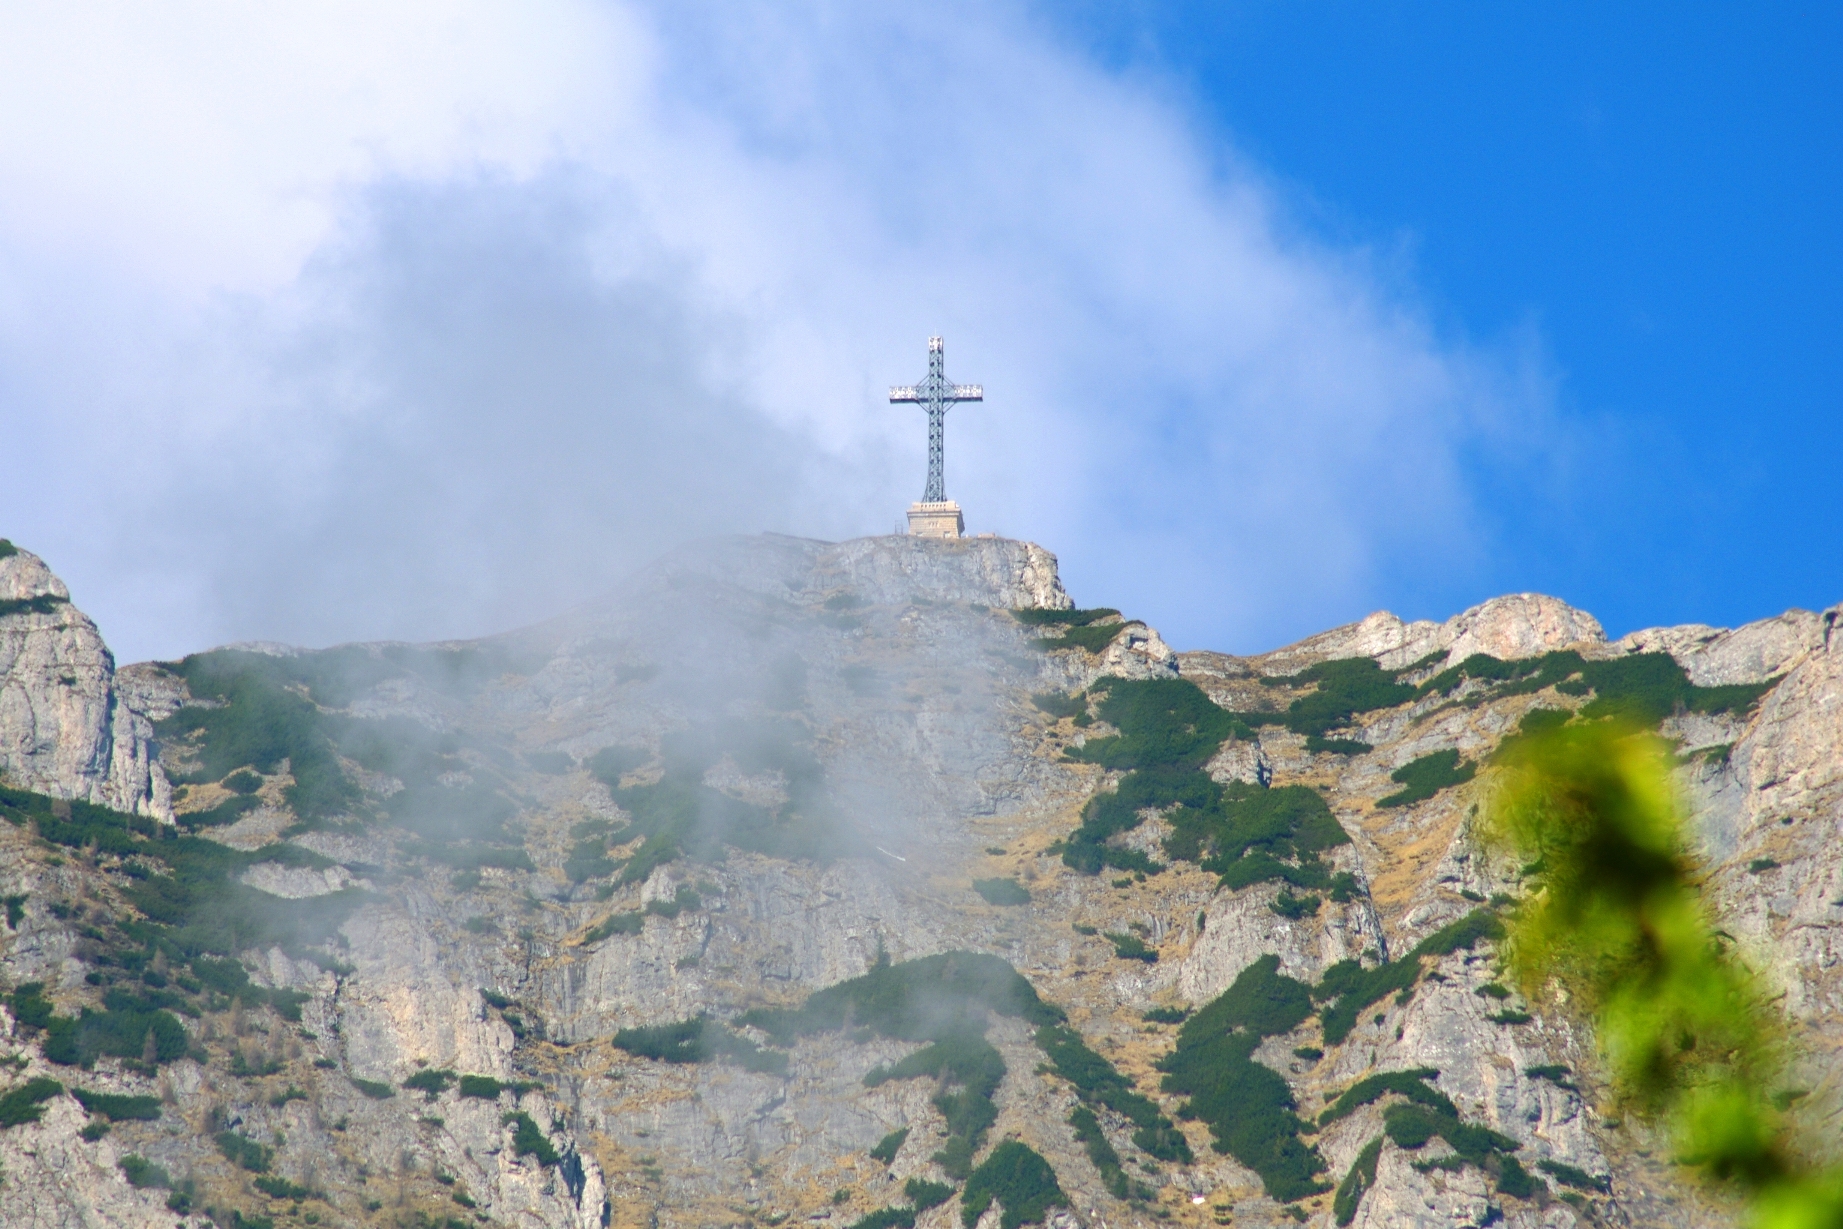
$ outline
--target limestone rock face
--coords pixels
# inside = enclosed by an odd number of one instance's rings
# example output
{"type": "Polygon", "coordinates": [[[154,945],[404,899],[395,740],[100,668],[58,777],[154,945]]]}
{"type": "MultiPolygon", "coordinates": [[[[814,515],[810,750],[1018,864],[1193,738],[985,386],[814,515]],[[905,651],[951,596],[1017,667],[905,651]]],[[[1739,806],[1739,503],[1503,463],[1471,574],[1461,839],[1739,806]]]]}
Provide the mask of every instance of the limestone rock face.
{"type": "Polygon", "coordinates": [[[1316,660],[1371,656],[1387,669],[1398,669],[1442,650],[1454,664],[1477,652],[1508,660],[1532,656],[1573,645],[1598,645],[1605,641],[1605,631],[1593,616],[1541,594],[1517,594],[1494,598],[1438,624],[1430,621],[1405,622],[1387,611],[1375,612],[1358,622],[1324,632],[1265,656],[1275,667],[1305,666],[1316,660]]]}
{"type": "MultiPolygon", "coordinates": [[[[47,1065],[0,1000],[0,1029],[30,1065],[0,1075],[0,1092],[33,1075],[162,1099],[163,1117],[82,1140],[83,1114],[60,1096],[37,1124],[0,1129],[0,1223],[51,1227],[177,1223],[158,1192],[129,1189],[116,1162],[130,1150],[200,1182],[201,1200],[283,1218],[212,1143],[222,1125],[277,1144],[274,1174],[326,1193],[320,1224],[441,1223],[462,1208],[522,1229],[793,1224],[841,1227],[903,1201],[908,1179],[944,1180],[939,1082],[872,1075],[917,1053],[918,1044],[844,1027],[788,1045],[785,1074],[728,1061],[668,1062],[611,1043],[622,1030],[708,1019],[764,1043],[743,1012],[790,1005],[875,966],[962,949],[1002,956],[1163,1114],[1180,1117],[1157,1064],[1174,1046],[1173,1008],[1202,1008],[1265,955],[1308,984],[1340,961],[1387,961],[1517,883],[1475,839],[1488,773],[1410,805],[1382,807],[1394,770],[1434,750],[1482,763],[1531,707],[1584,704],[1570,694],[1430,696],[1361,716],[1350,734],[1371,748],[1336,755],[1275,724],[1224,745],[1203,767],[1214,780],[1314,790],[1351,840],[1324,853],[1335,883],[1307,908],[1275,881],[1231,891],[1213,871],[1168,856],[1169,817],[1150,814],[1117,841],[1153,862],[1143,874],[1079,874],[1059,854],[1087,803],[1121,776],[1062,754],[1107,726],[1065,713],[1066,696],[1104,676],[1189,679],[1234,712],[1270,712],[1287,696],[1263,681],[1352,654],[1398,669],[1437,651],[1516,658],[1572,646],[1592,655],[1666,651],[1703,685],[1780,680],[1751,711],[1670,717],[1720,924],[1785,993],[1780,1002],[1812,1053],[1800,1087],[1834,1088],[1843,1012],[1843,638],[1831,634],[1842,610],[1795,612],[1737,629],[1655,628],[1609,644],[1593,617],[1539,594],[1498,597],[1443,622],[1407,623],[1386,612],[1257,657],[1172,652],[1155,630],[1129,618],[1099,652],[1048,645],[1010,610],[1070,608],[1048,551],[1004,539],[811,541],[768,536],[702,542],[666,557],[609,596],[541,626],[460,646],[347,646],[352,675],[317,701],[339,725],[415,732],[415,755],[345,763],[366,810],[300,833],[273,778],[258,810],[208,836],[254,853],[230,886],[280,912],[356,902],[331,944],[305,951],[285,943],[240,954],[255,984],[299,998],[299,1022],[253,1006],[186,1018],[192,1053],[155,1071],[105,1057],[88,1073],[47,1065]],[[746,806],[780,824],[822,819],[815,844],[719,843],[652,865],[628,823],[684,747],[737,728],[793,740],[808,760],[759,761],[739,742],[687,782],[700,817],[746,806]],[[415,833],[391,808],[418,789],[438,800],[415,833]],[[514,1142],[527,1120],[557,1153],[549,1165],[514,1142]],[[427,1071],[476,1076],[468,1087],[404,1088],[427,1071]],[[606,780],[588,765],[617,748],[630,766],[606,780]],[[867,1153],[901,1129],[911,1133],[888,1164],[867,1153]],[[994,905],[990,880],[1007,880],[1028,899],[994,905]],[[822,796],[801,795],[798,762],[824,780],[822,796]],[[420,784],[408,780],[416,755],[441,761],[420,784]]],[[[1467,1121],[1507,1135],[1532,1174],[1544,1161],[1608,1179],[1585,1214],[1558,1198],[1511,1199],[1474,1166],[1440,1167],[1446,1146],[1384,1147],[1357,1226],[1618,1224],[1713,1229],[1737,1219],[1673,1170],[1661,1143],[1606,1113],[1591,1039],[1565,1012],[1502,989],[1489,943],[1432,959],[1412,992],[1380,997],[1334,1042],[1314,1017],[1255,1051],[1309,1117],[1367,1074],[1422,1069],[1467,1121]]],[[[1154,1164],[1111,1109],[1095,1120],[1138,1191],[1126,1201],[1069,1123],[1078,1102],[1021,1020],[993,1015],[986,1036],[1004,1061],[990,1139],[1018,1138],[1049,1160],[1071,1202],[1045,1222],[1060,1229],[1156,1223],[1290,1228],[1300,1221],[1193,1121],[1179,1121],[1195,1160],[1154,1164]]],[[[0,823],[0,896],[20,906],[0,930],[0,988],[41,980],[66,1014],[154,984],[94,959],[96,911],[119,890],[101,859],[48,857],[30,831],[0,823]]],[[[113,673],[114,706],[145,723],[190,702],[181,679],[149,666],[113,673]]],[[[1384,1126],[1379,1102],[1308,1135],[1334,1185],[1384,1126]]],[[[57,602],[0,618],[0,644],[83,633],[107,662],[88,622],[57,602]]],[[[0,745],[12,748],[53,709],[0,707],[0,745]]],[[[1329,1193],[1296,1202],[1312,1229],[1333,1225],[1329,1193]]],[[[917,1217],[920,1229],[960,1225],[953,1199],[917,1217]]]]}
{"type": "Polygon", "coordinates": [[[114,660],[93,623],[70,602],[68,589],[35,554],[6,545],[0,559],[0,781],[59,798],[87,801],[138,814],[171,818],[170,791],[163,773],[151,760],[152,727],[147,717],[131,708],[116,686],[114,660]]]}

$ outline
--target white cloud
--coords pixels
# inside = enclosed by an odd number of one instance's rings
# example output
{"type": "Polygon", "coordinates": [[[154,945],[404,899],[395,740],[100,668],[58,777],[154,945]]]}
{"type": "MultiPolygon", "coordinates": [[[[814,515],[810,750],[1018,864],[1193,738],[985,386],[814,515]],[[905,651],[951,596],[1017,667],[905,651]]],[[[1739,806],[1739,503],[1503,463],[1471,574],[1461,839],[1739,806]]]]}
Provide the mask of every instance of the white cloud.
{"type": "Polygon", "coordinates": [[[917,10],[814,2],[803,6],[244,6],[37,8],[0,42],[0,382],[12,437],[42,455],[7,502],[4,532],[48,554],[129,657],[234,637],[437,636],[489,630],[590,594],[666,540],[725,527],[836,534],[885,531],[920,485],[920,416],[884,404],[883,386],[919,376],[929,333],[946,334],[950,377],[986,383],[988,402],[949,415],[949,485],[974,523],[1057,548],[1080,600],[1132,606],[1186,641],[1244,648],[1360,611],[1404,553],[1471,551],[1461,451],[1531,403],[1488,360],[1440,340],[1364,260],[1298,237],[1256,171],[1198,141],[1181,112],[1084,61],[1002,5],[917,10]]]}

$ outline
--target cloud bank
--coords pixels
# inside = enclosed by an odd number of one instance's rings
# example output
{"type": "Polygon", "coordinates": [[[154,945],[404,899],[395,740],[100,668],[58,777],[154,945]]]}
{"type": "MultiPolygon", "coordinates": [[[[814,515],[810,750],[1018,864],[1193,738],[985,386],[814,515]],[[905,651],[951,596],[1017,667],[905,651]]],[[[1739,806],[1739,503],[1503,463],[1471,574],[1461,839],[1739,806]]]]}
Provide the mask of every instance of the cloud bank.
{"type": "Polygon", "coordinates": [[[1130,607],[1181,644],[1252,649],[1361,613],[1417,562],[1461,569],[1489,545],[1472,527],[1467,457],[1500,445],[1542,402],[1508,361],[1437,336],[1400,280],[1301,232],[1259,170],[1195,131],[1181,108],[1145,82],[1110,74],[1066,47],[1020,7],[833,5],[445,4],[257,9],[42,6],[24,11],[0,51],[0,387],[8,460],[0,533],[48,556],[126,660],[254,637],[304,643],[477,635],[548,615],[601,592],[670,544],[710,532],[775,530],[830,538],[889,531],[923,482],[922,417],[884,402],[886,386],[920,378],[929,334],[945,334],[949,378],[986,384],[987,401],[948,416],[948,486],[976,529],[1035,539],[1058,551],[1077,600],[1130,607]]]}

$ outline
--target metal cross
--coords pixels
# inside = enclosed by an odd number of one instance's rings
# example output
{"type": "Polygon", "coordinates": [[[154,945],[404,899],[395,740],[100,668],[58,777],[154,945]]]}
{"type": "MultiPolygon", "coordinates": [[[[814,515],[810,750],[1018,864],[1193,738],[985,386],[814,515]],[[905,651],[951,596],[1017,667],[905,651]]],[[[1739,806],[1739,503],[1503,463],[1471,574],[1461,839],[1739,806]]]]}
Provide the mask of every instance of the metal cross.
{"type": "Polygon", "coordinates": [[[891,387],[889,397],[890,403],[920,403],[927,409],[929,428],[929,471],[923,502],[945,502],[944,481],[944,417],[948,407],[960,401],[983,401],[983,386],[950,384],[944,377],[944,347],[942,337],[930,337],[929,342],[929,370],[927,378],[919,385],[891,387]]]}

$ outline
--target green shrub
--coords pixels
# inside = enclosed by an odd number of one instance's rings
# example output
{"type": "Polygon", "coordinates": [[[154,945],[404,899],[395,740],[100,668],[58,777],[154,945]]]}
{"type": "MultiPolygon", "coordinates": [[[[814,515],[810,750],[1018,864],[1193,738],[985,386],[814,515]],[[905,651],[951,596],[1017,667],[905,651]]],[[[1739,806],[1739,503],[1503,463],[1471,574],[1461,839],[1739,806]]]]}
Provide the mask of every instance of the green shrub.
{"type": "Polygon", "coordinates": [[[272,1198],[280,1200],[303,1200],[316,1194],[308,1187],[294,1183],[277,1175],[267,1175],[256,1178],[252,1183],[256,1188],[272,1198]]]}
{"type": "Polygon", "coordinates": [[[258,775],[246,769],[240,769],[224,778],[220,783],[225,788],[236,794],[243,795],[255,794],[262,787],[263,779],[258,775]]]}
{"type": "Polygon", "coordinates": [[[558,1164],[561,1158],[542,1131],[527,1113],[516,1111],[505,1114],[502,1118],[502,1125],[512,1126],[514,1130],[512,1142],[516,1156],[533,1156],[543,1168],[558,1164]]]}
{"type": "Polygon", "coordinates": [[[77,1018],[53,1017],[48,1025],[42,1049],[46,1058],[57,1064],[90,1067],[101,1056],[138,1060],[148,1055],[155,1064],[169,1063],[185,1055],[190,1038],[177,1018],[167,1011],[109,1010],[98,1012],[85,1007],[77,1018]]]}
{"type": "Polygon", "coordinates": [[[1001,1229],[1017,1229],[1022,1225],[1042,1222],[1049,1207],[1068,1207],[1068,1201],[1059,1184],[1053,1168],[1036,1152],[1020,1141],[1006,1140],[995,1147],[985,1161],[968,1176],[962,1195],[962,1224],[971,1229],[996,1198],[1002,1209],[1001,1229]]]}
{"type": "Polygon", "coordinates": [[[1125,623],[1115,623],[1066,627],[1059,636],[1038,638],[1032,641],[1033,647],[1048,651],[1079,649],[1092,654],[1097,654],[1111,643],[1125,628],[1125,623]]]}
{"type": "Polygon", "coordinates": [[[87,1112],[104,1117],[111,1121],[137,1120],[150,1121],[159,1119],[162,1112],[160,1100],[156,1097],[140,1095],[119,1095],[72,1088],[71,1093],[87,1112]]]}
{"type": "Polygon", "coordinates": [[[645,913],[639,911],[630,911],[610,915],[586,933],[583,940],[584,945],[599,942],[617,934],[639,934],[643,931],[645,913]]]}
{"type": "Polygon", "coordinates": [[[1016,621],[1027,626],[1074,627],[1086,627],[1100,620],[1119,616],[1121,611],[1110,608],[1061,610],[1029,609],[1013,610],[1009,612],[1016,621]]]}
{"type": "Polygon", "coordinates": [[[891,1038],[932,1043],[892,1067],[875,1069],[865,1077],[868,1084],[932,1074],[942,1082],[934,1103],[947,1120],[949,1139],[935,1158],[951,1176],[963,1177],[996,1114],[991,1099],[1006,1071],[1001,1057],[983,1038],[989,1012],[1016,1017],[1039,1026],[1063,1021],[1061,1011],[1041,1001],[1031,984],[999,957],[969,952],[951,952],[894,965],[881,955],[869,973],[812,994],[798,1009],[756,1009],[739,1018],[742,1023],[758,1027],[784,1044],[802,1035],[854,1026],[891,1038]]]}
{"type": "Polygon", "coordinates": [[[1108,932],[1104,935],[1112,944],[1117,958],[1136,960],[1148,963],[1156,963],[1159,958],[1158,952],[1149,946],[1137,936],[1129,933],[1115,932],[1108,932]]]}
{"type": "Polygon", "coordinates": [[[1400,959],[1367,969],[1349,959],[1331,966],[1311,993],[1317,1001],[1330,1004],[1320,1011],[1325,1041],[1334,1044],[1343,1040],[1352,1031],[1365,1008],[1391,994],[1410,989],[1420,978],[1422,957],[1437,957],[1462,948],[1471,948],[1480,940],[1500,938],[1503,927],[1488,910],[1476,910],[1423,939],[1410,953],[1400,959]]]}
{"type": "Polygon", "coordinates": [[[1186,1164],[1191,1163],[1192,1157],[1185,1137],[1159,1109],[1156,1103],[1136,1091],[1131,1081],[1102,1056],[1089,1048],[1075,1030],[1061,1023],[1039,1027],[1034,1040],[1050,1062],[1052,1072],[1071,1083],[1085,1103],[1104,1106],[1122,1115],[1135,1126],[1134,1144],[1151,1157],[1186,1164]]]}
{"type": "Polygon", "coordinates": [[[0,899],[0,904],[4,905],[8,928],[17,932],[24,918],[24,903],[28,898],[25,893],[8,895],[0,899]]]}
{"type": "Polygon", "coordinates": [[[1390,808],[1408,805],[1431,798],[1443,789],[1470,781],[1476,773],[1476,764],[1461,761],[1458,750],[1448,749],[1426,754],[1395,770],[1390,779],[1403,785],[1403,789],[1379,800],[1377,806],[1390,808]]]}
{"type": "Polygon", "coordinates": [[[1530,1078],[1546,1080],[1565,1090],[1579,1092],[1578,1088],[1572,1081],[1570,1069],[1565,1065],[1554,1064],[1525,1067],[1524,1074],[1530,1078]]]}
{"type": "Polygon", "coordinates": [[[120,1158],[118,1165],[129,1184],[136,1189],[169,1188],[172,1184],[170,1176],[164,1168],[137,1155],[129,1154],[120,1158]]]}
{"type": "Polygon", "coordinates": [[[1537,1162],[1537,1168],[1549,1174],[1562,1184],[1580,1190],[1587,1190],[1605,1193],[1610,1191],[1610,1178],[1606,1176],[1597,1176],[1572,1165],[1545,1159],[1537,1162]]]}
{"type": "Polygon", "coordinates": [[[389,1099],[394,1096],[394,1091],[388,1083],[368,1080],[353,1076],[348,1076],[349,1081],[363,1094],[369,1098],[377,1100],[389,1099]]]}
{"type": "Polygon", "coordinates": [[[502,1091],[510,1087],[491,1077],[478,1075],[461,1075],[458,1082],[458,1095],[462,1098],[473,1098],[487,1100],[496,1100],[502,1091]]]}
{"type": "Polygon", "coordinates": [[[1085,1105],[1078,1105],[1071,1113],[1068,1120],[1078,1141],[1082,1143],[1090,1160],[1094,1165],[1107,1189],[1118,1199],[1128,1199],[1132,1188],[1117,1151],[1107,1139],[1094,1112],[1085,1105]]]}
{"type": "Polygon", "coordinates": [[[1309,916],[1316,916],[1322,903],[1320,896],[1310,894],[1295,896],[1287,890],[1283,889],[1269,905],[1271,911],[1285,918],[1296,920],[1309,916]]]}
{"type": "Polygon", "coordinates": [[[619,1030],[611,1041],[614,1046],[637,1056],[678,1064],[725,1061],[748,1070],[768,1074],[786,1074],[787,1055],[764,1049],[716,1021],[702,1016],[672,1024],[619,1030]]]}
{"type": "Polygon", "coordinates": [[[887,1165],[893,1163],[898,1152],[910,1133],[910,1128],[904,1127],[891,1132],[885,1136],[868,1152],[870,1157],[887,1165]]]}
{"type": "Polygon", "coordinates": [[[1233,985],[1184,1024],[1173,1051],[1157,1064],[1165,1072],[1164,1089],[1190,1097],[1183,1115],[1200,1119],[1210,1127],[1218,1151],[1228,1153],[1260,1176],[1269,1196],[1285,1203],[1329,1189],[1314,1178],[1326,1168],[1320,1156],[1298,1138],[1304,1126],[1294,1113],[1295,1102],[1284,1078],[1251,1058],[1262,1037],[1289,1032],[1311,1013],[1310,991],[1304,984],[1278,974],[1278,956],[1267,955],[1243,970],[1233,985]]]}
{"type": "Polygon", "coordinates": [[[416,1072],[401,1082],[401,1087],[407,1090],[424,1092],[426,1101],[433,1101],[456,1082],[458,1077],[454,1071],[447,1069],[426,1068],[416,1072]]]}
{"type": "Polygon", "coordinates": [[[1181,1024],[1191,1014],[1188,1009],[1166,1006],[1160,1006],[1149,1009],[1142,1013],[1142,1019],[1150,1023],[1181,1024]]]}
{"type": "Polygon", "coordinates": [[[874,1211],[852,1223],[847,1229],[912,1229],[915,1221],[916,1213],[914,1209],[907,1207],[890,1207],[874,1211]]]}
{"type": "Polygon", "coordinates": [[[997,906],[1017,906],[1029,904],[1031,899],[1028,889],[1012,878],[973,879],[974,890],[990,904],[997,906]]]}
{"type": "Polygon", "coordinates": [[[274,1149],[260,1144],[234,1131],[225,1131],[216,1136],[216,1144],[226,1159],[238,1167],[254,1173],[265,1173],[273,1160],[274,1149]]]}
{"type": "Polygon", "coordinates": [[[1325,739],[1331,730],[1343,727],[1356,715],[1405,703],[1415,697],[1415,688],[1397,681],[1399,676],[1410,671],[1386,672],[1371,658],[1352,658],[1321,662],[1290,677],[1263,679],[1266,686],[1293,688],[1316,684],[1313,691],[1292,701],[1284,714],[1241,714],[1246,720],[1282,725],[1296,733],[1325,739]]]}
{"type": "Polygon", "coordinates": [[[0,538],[0,559],[4,559],[12,556],[18,554],[18,548],[9,540],[4,538],[0,538]]]}
{"type": "Polygon", "coordinates": [[[61,1082],[43,1077],[37,1077],[0,1095],[0,1129],[41,1121],[43,1111],[43,1103],[61,1094],[64,1090],[61,1082]]]}
{"type": "Polygon", "coordinates": [[[953,1195],[953,1188],[949,1185],[918,1178],[910,1178],[905,1182],[904,1193],[917,1213],[928,1210],[943,1203],[953,1195]]]}
{"type": "Polygon", "coordinates": [[[43,994],[44,986],[43,982],[28,982],[16,987],[9,997],[9,1003],[16,1022],[24,1027],[42,1029],[48,1027],[54,1015],[54,1004],[43,994]]]}
{"type": "Polygon", "coordinates": [[[1075,717],[1087,711],[1086,699],[1080,694],[1071,695],[1053,692],[1036,694],[1031,697],[1034,706],[1052,718],[1058,719],[1075,717]]]}
{"type": "Polygon", "coordinates": [[[50,614],[60,608],[68,605],[68,600],[48,594],[22,599],[0,599],[0,617],[24,614],[50,614]]]}
{"type": "Polygon", "coordinates": [[[1333,1202],[1333,1212],[1337,1226],[1347,1226],[1353,1221],[1363,1194],[1374,1185],[1381,1148],[1384,1141],[1382,1136],[1376,1136],[1360,1151],[1347,1174],[1337,1188],[1333,1202]]]}
{"type": "Polygon", "coordinates": [[[1449,1115],[1457,1116],[1457,1109],[1449,1099],[1426,1083],[1439,1075],[1437,1069],[1420,1068],[1380,1073],[1363,1078],[1346,1091],[1330,1106],[1319,1115],[1318,1124],[1322,1128],[1387,1095],[1399,1095],[1413,1102],[1429,1106],[1449,1115]]]}
{"type": "Polygon", "coordinates": [[[1344,738],[1328,738],[1315,734],[1307,736],[1306,746],[1307,752],[1336,754],[1345,756],[1361,754],[1373,750],[1373,746],[1360,740],[1344,738]]]}
{"type": "Polygon", "coordinates": [[[702,906],[701,896],[688,885],[681,884],[676,888],[674,896],[670,901],[656,900],[647,903],[644,913],[673,919],[688,908],[694,910],[702,906]]]}

